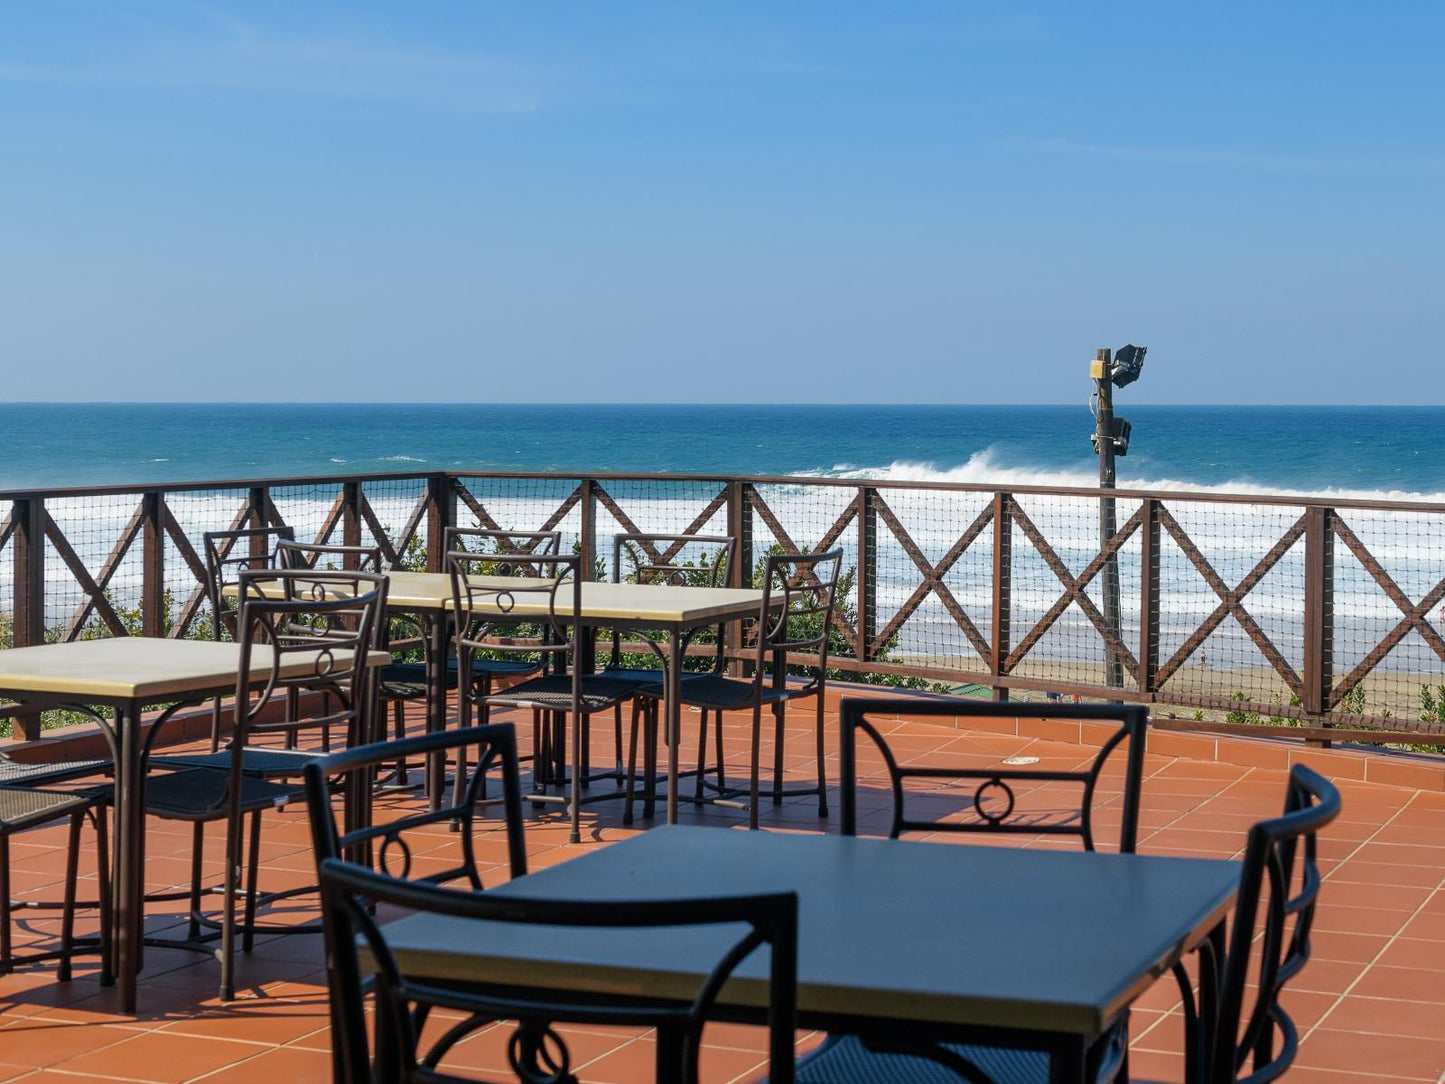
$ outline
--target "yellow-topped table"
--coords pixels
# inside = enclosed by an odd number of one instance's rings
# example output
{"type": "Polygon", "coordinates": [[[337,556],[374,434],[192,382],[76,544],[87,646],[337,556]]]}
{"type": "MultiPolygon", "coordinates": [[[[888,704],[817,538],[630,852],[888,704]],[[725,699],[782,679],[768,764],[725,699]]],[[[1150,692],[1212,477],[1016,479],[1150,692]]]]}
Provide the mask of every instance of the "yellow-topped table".
{"type": "MultiPolygon", "coordinates": [[[[134,1013],[142,931],[144,792],[143,750],[138,719],[147,705],[167,703],[166,718],[181,706],[237,690],[241,646],[233,643],[141,637],[115,637],[0,650],[0,698],[47,706],[113,707],[114,719],[97,718],[111,747],[115,769],[115,820],[112,898],[116,948],[116,978],[121,991],[121,1011],[134,1013]]],[[[263,686],[270,676],[274,658],[269,646],[253,646],[249,684],[263,686]]],[[[280,672],[288,678],[312,672],[317,652],[291,654],[280,672]]],[[[381,666],[391,658],[385,652],[371,652],[367,665],[381,666]]]]}
{"type": "MultiPolygon", "coordinates": [[[[581,586],[580,621],[585,628],[607,628],[665,634],[665,650],[660,651],[666,711],[665,735],[668,753],[667,821],[676,824],[678,803],[678,748],[681,725],[680,684],[684,637],[690,630],[758,615],[763,599],[762,590],[584,581],[581,586]]],[[[445,729],[446,619],[452,608],[451,577],[444,573],[393,571],[387,573],[387,609],[415,614],[421,619],[427,646],[428,732],[445,729]]],[[[508,616],[536,619],[550,616],[549,598],[541,593],[523,592],[508,596],[508,616]]],[[[515,577],[471,577],[468,582],[474,587],[497,587],[499,593],[516,584],[515,577]]],[[[443,772],[433,769],[428,772],[428,789],[434,808],[440,804],[443,772]]],[[[580,791],[578,771],[572,771],[572,813],[575,827],[580,791]]],[[[482,608],[486,599],[474,599],[473,607],[482,608]]]]}

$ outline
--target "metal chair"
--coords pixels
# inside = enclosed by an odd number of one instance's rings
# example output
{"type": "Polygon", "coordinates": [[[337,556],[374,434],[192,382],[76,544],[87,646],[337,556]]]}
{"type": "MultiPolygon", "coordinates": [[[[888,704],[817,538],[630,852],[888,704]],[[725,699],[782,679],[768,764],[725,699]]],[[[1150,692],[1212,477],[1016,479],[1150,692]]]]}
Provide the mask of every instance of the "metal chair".
{"type": "MultiPolygon", "coordinates": [[[[587,716],[609,710],[634,695],[638,682],[580,672],[576,658],[581,639],[581,558],[574,555],[538,556],[514,553],[481,554],[452,550],[445,555],[452,580],[455,647],[460,672],[470,673],[478,652],[535,666],[541,673],[499,692],[480,697],[473,683],[463,683],[459,692],[459,725],[470,727],[474,710],[499,706],[531,709],[533,721],[534,803],[559,802],[569,806],[572,842],[580,841],[581,769],[581,721],[587,716]],[[564,776],[565,728],[562,721],[569,714],[573,720],[570,771],[564,776]],[[550,781],[568,786],[566,798],[545,793],[550,781]]],[[[459,762],[457,788],[462,790],[465,765],[459,762]]],[[[588,801],[621,796],[617,795],[589,796],[588,801]]]]}
{"type": "MultiPolygon", "coordinates": [[[[700,769],[699,781],[718,795],[697,800],[728,804],[747,794],[750,828],[758,828],[760,738],[762,705],[770,705],[774,719],[774,759],[771,795],[775,806],[785,797],[818,795],[819,816],[827,816],[827,787],[824,766],[824,697],[829,636],[842,558],[841,548],[826,552],[805,555],[773,554],[767,556],[761,577],[764,595],[753,631],[752,677],[745,680],[712,673],[681,683],[681,704],[706,711],[751,710],[753,719],[750,786],[747,791],[726,787],[721,727],[716,735],[717,782],[708,781],[700,769]],[[783,755],[786,703],[806,697],[815,697],[816,786],[787,789],[783,787],[783,755]],[[810,676],[789,682],[788,652],[813,654],[817,661],[807,665],[810,676]]],[[[658,687],[650,685],[642,691],[649,699],[648,710],[657,713],[658,687]]]]}
{"type": "Polygon", "coordinates": [[[17,765],[6,757],[0,765],[0,859],[0,975],[10,974],[16,964],[58,959],[57,978],[63,982],[71,979],[71,959],[75,952],[74,927],[79,852],[84,821],[91,818],[96,832],[98,899],[100,922],[99,948],[103,984],[111,982],[111,926],[109,900],[109,862],[104,795],[93,790],[77,792],[50,791],[16,783],[19,778],[35,785],[108,770],[111,762],[88,762],[89,770],[77,770],[77,766],[17,765]],[[67,860],[62,901],[58,903],[11,900],[10,837],[17,833],[68,818],[67,860]],[[52,909],[58,907],[63,911],[59,949],[18,955],[13,952],[12,917],[16,909],[52,909]]]}
{"type": "MultiPolygon", "coordinates": [[[[405,830],[455,817],[468,818],[462,846],[472,835],[470,818],[480,799],[479,772],[455,808],[403,818],[359,832],[338,833],[327,784],[329,775],[373,767],[394,755],[394,747],[356,750],[309,766],[306,781],[325,920],[333,1034],[333,1078],[338,1081],[426,1081],[442,1084],[468,1079],[448,1073],[442,1063],[455,1044],[480,1028],[501,1021],[516,1021],[507,1056],[513,1073],[522,1081],[575,1082],[570,1051],[555,1024],[653,1027],[657,1032],[656,1080],[696,1084],[702,1035],[718,992],[737,966],[764,945],[769,949],[769,1051],[773,1081],[791,1084],[796,1010],[797,901],[795,893],[658,902],[654,900],[579,902],[514,897],[479,891],[480,881],[459,889],[437,884],[437,878],[407,880],[405,830]],[[745,926],[689,1004],[638,997],[545,996],[506,985],[452,984],[408,972],[394,957],[375,915],[382,907],[517,926],[590,928],[600,937],[627,930],[735,924],[745,926]],[[465,1015],[433,1040],[422,1040],[422,1030],[434,1009],[465,1015]],[[403,871],[397,876],[373,868],[390,853],[402,855],[403,871]],[[375,998],[375,1039],[367,1035],[365,994],[370,984],[375,998]],[[373,961],[374,984],[365,979],[357,951],[363,941],[373,961]]],[[[475,747],[479,763],[501,768],[503,819],[514,878],[527,872],[521,825],[522,798],[512,727],[495,725],[413,739],[406,744],[410,753],[431,753],[475,747]]]]}
{"type": "MultiPolygon", "coordinates": [[[[383,572],[381,548],[372,546],[327,545],[281,541],[276,546],[276,563],[283,568],[315,570],[325,561],[325,569],[359,570],[379,574],[383,572]]],[[[428,689],[424,663],[394,662],[381,668],[376,675],[379,702],[391,705],[394,736],[399,739],[405,736],[405,703],[427,699],[428,689]]],[[[407,619],[388,613],[380,625],[382,649],[390,650],[392,623],[407,619]]],[[[397,784],[406,785],[407,767],[404,762],[397,765],[397,784]]],[[[329,735],[322,733],[322,749],[329,752],[329,735]]],[[[379,741],[384,735],[384,726],[374,737],[379,741]]],[[[455,686],[455,676],[452,672],[448,687],[455,686]]]]}
{"type": "MultiPolygon", "coordinates": [[[[1113,755],[1126,745],[1123,782],[1119,850],[1128,854],[1136,850],[1148,713],[1139,705],[1038,705],[912,697],[844,698],[840,705],[841,832],[846,835],[858,834],[858,737],[861,731],[878,747],[887,769],[893,807],[888,837],[896,839],[905,831],[1076,836],[1087,851],[1094,851],[1095,799],[1102,774],[1113,755]],[[936,716],[941,718],[996,717],[1001,711],[1018,718],[1116,722],[1120,727],[1103,744],[1088,768],[1080,770],[911,766],[902,763],[868,715],[936,716]],[[972,783],[972,792],[962,794],[973,815],[960,819],[947,817],[941,803],[936,817],[907,816],[908,780],[972,783]],[[1037,811],[1024,816],[1018,807],[1015,787],[1064,783],[1079,787],[1078,811],[1041,820],[1037,811]]],[[[1048,1053],[976,1044],[895,1044],[877,1036],[833,1035],[798,1067],[799,1084],[840,1084],[901,1081],[935,1084],[1048,1084],[1050,1069],[1048,1053]]],[[[1127,1020],[1120,1022],[1094,1053],[1094,1079],[1101,1083],[1127,1079],[1127,1020]]]]}
{"type": "MultiPolygon", "coordinates": [[[[348,745],[362,744],[372,725],[370,701],[375,687],[366,665],[368,653],[377,648],[377,627],[385,606],[386,579],[376,573],[293,569],[265,569],[241,573],[238,621],[240,656],[232,740],[223,754],[230,758],[228,768],[202,767],[148,775],[145,802],[149,815],[194,824],[190,898],[190,940],[179,945],[194,949],[200,925],[217,926],[221,966],[220,997],[229,1000],[234,996],[234,942],[236,931],[243,933],[243,951],[250,951],[257,929],[260,817],[263,811],[282,807],[300,793],[298,786],[260,777],[247,768],[248,753],[272,751],[249,744],[257,735],[278,734],[288,737],[334,728],[345,733],[348,745]],[[203,825],[217,821],[227,822],[226,859],[220,922],[201,917],[200,912],[203,825]],[[243,819],[250,816],[251,834],[244,881],[245,915],[238,923],[236,912],[242,859],[243,819]],[[249,678],[254,663],[270,655],[267,681],[254,691],[249,678]],[[320,697],[303,698],[303,694],[323,692],[327,695],[319,710],[320,697]],[[305,667],[290,677],[282,671],[305,667]]],[[[319,927],[267,926],[266,933],[315,932],[319,927]]],[[[365,796],[348,795],[348,808],[359,813],[365,796]]],[[[288,750],[304,758],[301,768],[324,755],[288,750]]],[[[268,902],[305,890],[268,895],[268,902]]]]}
{"type": "MultiPolygon", "coordinates": [[[[612,581],[716,588],[724,586],[735,562],[736,538],[730,535],[618,533],[613,538],[612,581]]],[[[642,699],[634,699],[626,763],[623,767],[621,707],[615,710],[616,779],[635,779],[639,730],[644,730],[644,777],[652,782],[645,789],[644,816],[652,816],[655,804],[656,754],[656,713],[642,711],[642,699]]],[[[648,644],[659,665],[646,667],[627,664],[621,632],[612,631],[610,657],[601,674],[658,685],[662,679],[661,656],[655,644],[648,644]]],[[[715,647],[706,670],[687,670],[682,680],[721,675],[726,667],[724,626],[711,630],[715,647]]],[[[703,798],[703,778],[706,770],[707,712],[701,713],[696,798],[703,798]]],[[[633,823],[633,801],[629,795],[622,823],[633,823]]],[[[724,770],[720,760],[714,775],[719,786],[725,786],[724,770]]],[[[720,745],[722,719],[720,711],[716,716],[717,741],[720,745]]],[[[584,742],[584,774],[587,769],[585,754],[589,745],[584,742]]],[[[688,633],[688,644],[698,633],[688,633]]]]}
{"type": "Polygon", "coordinates": [[[1321,883],[1317,857],[1317,833],[1337,817],[1342,804],[1338,789],[1304,764],[1291,768],[1282,816],[1255,824],[1249,831],[1228,951],[1224,956],[1222,935],[1200,952],[1203,980],[1197,1002],[1180,965],[1175,970],[1185,996],[1186,1058],[1204,1058],[1196,1078],[1211,1084],[1264,1084],[1280,1077],[1292,1065],[1298,1049],[1298,1029],[1279,999],[1284,986],[1302,970],[1310,958],[1310,932],[1321,883]],[[1210,996],[1215,974],[1221,979],[1217,1001],[1210,996]],[[1252,978],[1251,955],[1260,956],[1252,978]],[[1206,1043],[1195,1039],[1201,1024],[1206,1043]]]}

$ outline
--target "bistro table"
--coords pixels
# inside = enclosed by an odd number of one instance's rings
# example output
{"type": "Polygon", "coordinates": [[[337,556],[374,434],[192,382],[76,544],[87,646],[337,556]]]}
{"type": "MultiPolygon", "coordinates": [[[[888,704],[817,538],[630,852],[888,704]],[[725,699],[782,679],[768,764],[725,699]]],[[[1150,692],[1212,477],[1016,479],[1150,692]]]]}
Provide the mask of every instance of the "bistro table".
{"type": "MultiPolygon", "coordinates": [[[[149,705],[166,704],[166,717],[179,708],[236,691],[241,646],[234,643],[135,636],[85,640],[0,650],[0,697],[39,706],[111,707],[115,713],[111,721],[92,711],[110,743],[114,759],[115,817],[112,904],[116,952],[116,976],[123,1013],[135,1012],[137,975],[141,956],[144,880],[142,868],[145,782],[141,713],[149,705]]],[[[258,644],[252,648],[252,685],[263,686],[273,665],[271,648],[258,644]]],[[[282,676],[303,676],[314,668],[314,657],[299,653],[288,656],[282,676]]],[[[385,652],[372,652],[367,663],[376,667],[390,660],[385,652]]]]}
{"type": "MultiPolygon", "coordinates": [[[[678,750],[681,728],[681,668],[685,635],[690,630],[756,615],[764,599],[762,590],[584,581],[581,587],[581,623],[585,629],[610,628],[648,633],[666,633],[666,646],[660,645],[664,699],[667,705],[665,730],[668,758],[667,823],[676,824],[678,809],[678,750]]],[[[452,587],[450,574],[400,571],[388,571],[387,609],[418,615],[427,645],[427,731],[434,732],[446,728],[447,618],[452,610],[452,587]]],[[[509,597],[509,616],[534,620],[549,616],[549,600],[539,595],[520,593],[509,597]]],[[[428,791],[433,808],[440,804],[444,771],[433,763],[428,769],[428,791]]],[[[511,577],[472,576],[468,581],[475,587],[497,587],[499,591],[516,584],[511,577]]],[[[572,805],[578,801],[580,781],[573,772],[572,805]]]]}
{"type": "MultiPolygon", "coordinates": [[[[798,1026],[889,1038],[988,1043],[1046,1050],[1051,1054],[1051,1081],[1083,1081],[1090,1052],[1122,1018],[1133,1001],[1183,956],[1220,929],[1238,888],[1239,866],[1234,861],[922,843],[822,835],[743,832],[681,826],[655,829],[489,890],[509,896],[571,900],[668,899],[795,890],[799,895],[798,1026]]],[[[506,985],[604,998],[651,997],[689,1001],[735,937],[730,929],[599,930],[502,924],[418,913],[386,924],[384,937],[403,972],[433,980],[506,985]]],[[[765,1023],[767,972],[762,961],[748,960],[720,992],[718,1014],[752,1023],[765,1023]]]]}

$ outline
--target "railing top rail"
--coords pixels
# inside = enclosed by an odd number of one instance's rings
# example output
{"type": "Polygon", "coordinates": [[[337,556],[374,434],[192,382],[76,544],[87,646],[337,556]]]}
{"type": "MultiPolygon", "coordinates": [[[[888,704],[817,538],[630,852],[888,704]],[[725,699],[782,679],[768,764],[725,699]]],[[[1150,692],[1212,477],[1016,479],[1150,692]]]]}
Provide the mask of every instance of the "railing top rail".
{"type": "MultiPolygon", "coordinates": [[[[917,480],[821,477],[793,475],[766,475],[651,472],[524,471],[449,470],[355,473],[86,486],[0,490],[0,501],[153,493],[165,493],[393,481],[415,481],[440,476],[456,479],[526,480],[591,479],[602,482],[658,482],[808,486],[860,489],[999,493],[1096,499],[1105,493],[1096,487],[1016,485],[917,480]]],[[[1119,500],[1151,500],[1292,507],[1322,506],[1332,508],[1445,514],[1445,503],[1407,500],[1352,499],[1325,494],[1311,495],[1254,494],[1180,489],[1176,490],[1118,489],[1106,492],[1119,500]]]]}

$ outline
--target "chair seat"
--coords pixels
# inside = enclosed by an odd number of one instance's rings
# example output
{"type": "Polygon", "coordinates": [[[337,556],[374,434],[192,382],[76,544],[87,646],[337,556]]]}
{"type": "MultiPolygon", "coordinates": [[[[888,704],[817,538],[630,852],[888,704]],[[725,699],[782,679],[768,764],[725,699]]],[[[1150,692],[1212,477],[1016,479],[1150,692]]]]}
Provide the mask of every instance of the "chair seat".
{"type": "MultiPolygon", "coordinates": [[[[831,1037],[815,1052],[798,1061],[796,1084],[967,1084],[967,1079],[945,1064],[926,1057],[901,1054],[871,1052],[856,1036],[831,1037]]],[[[995,1084],[1049,1084],[1049,1057],[1043,1052],[984,1046],[946,1044],[941,1049],[968,1062],[995,1084]]]]}
{"type": "MultiPolygon", "coordinates": [[[[225,817],[230,780],[229,772],[204,768],[150,775],[146,782],[145,805],[148,813],[176,819],[205,821],[225,817]]],[[[303,791],[299,785],[285,785],[250,776],[242,776],[240,808],[244,812],[274,807],[302,797],[303,791]]]]}
{"type": "MultiPolygon", "coordinates": [[[[755,684],[751,681],[706,674],[682,682],[682,704],[700,708],[728,710],[751,706],[755,695],[755,684]]],[[[793,686],[776,689],[765,683],[761,689],[761,703],[770,704],[813,693],[813,687],[804,688],[793,686]]],[[[640,690],[644,695],[661,696],[661,685],[653,684],[640,690]]]]}
{"type": "Polygon", "coordinates": [[[45,823],[64,815],[86,807],[94,800],[94,796],[88,796],[11,787],[0,787],[0,830],[11,831],[45,823]]]}
{"type": "Polygon", "coordinates": [[[35,785],[106,773],[112,769],[111,760],[87,760],[29,764],[16,761],[7,756],[0,755],[0,786],[11,785],[35,785]]]}
{"type": "MultiPolygon", "coordinates": [[[[664,675],[660,669],[650,668],[607,667],[600,671],[599,676],[637,682],[644,685],[661,686],[664,675]]],[[[717,676],[714,670],[704,671],[684,671],[681,676],[682,681],[694,681],[709,677],[717,676]]]]}
{"type": "MultiPolygon", "coordinates": [[[[536,707],[546,710],[570,711],[574,708],[571,677],[566,675],[535,678],[520,683],[503,692],[486,697],[485,702],[492,705],[505,706],[536,707]]],[[[581,702],[580,707],[583,714],[590,714],[608,709],[629,699],[638,689],[638,683],[600,675],[587,675],[582,678],[581,702]]]]}
{"type": "MultiPolygon", "coordinates": [[[[324,753],[295,749],[268,748],[245,748],[242,757],[242,771],[248,776],[264,778],[300,777],[307,763],[323,758],[324,753]]],[[[230,770],[232,753],[224,749],[214,753],[178,754],[150,757],[150,766],[168,769],[186,769],[201,768],[225,772],[230,770]]]]}
{"type": "MultiPolygon", "coordinates": [[[[379,675],[379,693],[383,700],[410,700],[424,698],[427,692],[426,666],[422,663],[394,663],[381,668],[379,675]]],[[[530,675],[541,670],[537,662],[519,660],[500,660],[473,658],[472,663],[472,677],[517,677],[530,675]]],[[[449,691],[455,689],[460,681],[455,660],[450,660],[446,674],[446,686],[449,691]]]]}

